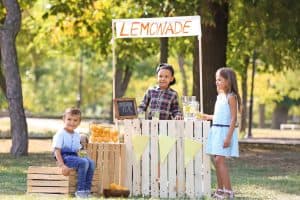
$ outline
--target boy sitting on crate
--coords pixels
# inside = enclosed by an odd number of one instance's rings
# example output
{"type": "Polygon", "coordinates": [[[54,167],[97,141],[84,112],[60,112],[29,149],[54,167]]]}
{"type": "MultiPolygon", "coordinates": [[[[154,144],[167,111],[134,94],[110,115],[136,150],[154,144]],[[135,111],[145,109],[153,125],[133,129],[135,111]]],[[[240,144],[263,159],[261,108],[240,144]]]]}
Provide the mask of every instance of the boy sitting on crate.
{"type": "Polygon", "coordinates": [[[63,117],[64,127],[57,132],[54,136],[52,145],[55,157],[57,161],[58,166],[61,167],[63,175],[68,176],[71,169],[70,168],[76,169],[78,175],[77,178],[77,191],[75,192],[75,196],[81,198],[85,198],[89,196],[91,192],[91,186],[94,173],[95,167],[94,161],[86,157],[79,157],[78,152],[81,148],[80,140],[81,142],[80,134],[75,130],[79,125],[81,121],[81,111],[76,108],[69,108],[64,111],[63,117]]]}

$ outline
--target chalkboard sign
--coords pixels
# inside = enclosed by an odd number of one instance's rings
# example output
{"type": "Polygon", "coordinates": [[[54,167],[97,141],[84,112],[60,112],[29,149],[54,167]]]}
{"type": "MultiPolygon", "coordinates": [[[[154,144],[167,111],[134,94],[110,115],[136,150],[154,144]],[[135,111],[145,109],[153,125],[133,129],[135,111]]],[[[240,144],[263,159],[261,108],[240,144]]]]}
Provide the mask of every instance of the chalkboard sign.
{"type": "Polygon", "coordinates": [[[116,98],[115,100],[114,98],[115,114],[115,118],[120,119],[128,119],[137,118],[137,109],[136,102],[135,98],[116,98]]]}

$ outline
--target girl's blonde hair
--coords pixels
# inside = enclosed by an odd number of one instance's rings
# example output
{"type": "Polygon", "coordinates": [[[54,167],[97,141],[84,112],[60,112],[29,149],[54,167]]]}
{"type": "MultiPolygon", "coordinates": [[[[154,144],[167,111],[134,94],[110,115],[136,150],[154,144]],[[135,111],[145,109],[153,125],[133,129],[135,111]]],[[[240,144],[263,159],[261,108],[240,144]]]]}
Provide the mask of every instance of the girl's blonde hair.
{"type": "Polygon", "coordinates": [[[229,87],[229,93],[234,93],[236,95],[238,103],[238,108],[240,112],[241,109],[241,99],[238,91],[238,87],[236,75],[234,71],[230,68],[226,67],[222,67],[217,70],[217,73],[226,80],[228,81],[229,87]]]}

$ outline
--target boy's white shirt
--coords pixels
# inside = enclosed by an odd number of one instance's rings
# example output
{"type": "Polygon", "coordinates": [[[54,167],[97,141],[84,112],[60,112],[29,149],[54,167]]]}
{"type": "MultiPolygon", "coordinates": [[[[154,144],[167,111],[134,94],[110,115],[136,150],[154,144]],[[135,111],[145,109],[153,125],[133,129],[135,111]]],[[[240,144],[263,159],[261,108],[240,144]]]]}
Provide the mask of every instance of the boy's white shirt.
{"type": "Polygon", "coordinates": [[[63,128],[61,128],[61,129],[57,131],[55,135],[53,137],[52,148],[53,152],[55,148],[64,149],[64,148],[68,148],[72,150],[72,152],[78,152],[81,148],[82,147],[80,143],[80,134],[75,129],[73,134],[68,132],[63,128]]]}

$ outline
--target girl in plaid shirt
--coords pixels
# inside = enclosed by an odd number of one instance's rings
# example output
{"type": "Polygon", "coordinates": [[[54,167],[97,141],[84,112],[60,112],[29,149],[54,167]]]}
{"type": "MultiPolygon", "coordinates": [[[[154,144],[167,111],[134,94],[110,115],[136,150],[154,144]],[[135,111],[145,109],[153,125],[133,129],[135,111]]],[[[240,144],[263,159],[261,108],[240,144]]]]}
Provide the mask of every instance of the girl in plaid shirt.
{"type": "Polygon", "coordinates": [[[159,120],[166,120],[175,119],[179,120],[183,118],[179,106],[178,99],[178,95],[176,91],[170,88],[170,85],[174,85],[176,81],[174,75],[174,70],[172,66],[165,63],[163,63],[158,66],[156,70],[158,85],[152,88],[149,88],[145,94],[143,100],[139,106],[138,111],[141,112],[145,112],[148,108],[148,119],[152,119],[155,112],[159,112],[159,120]]]}

